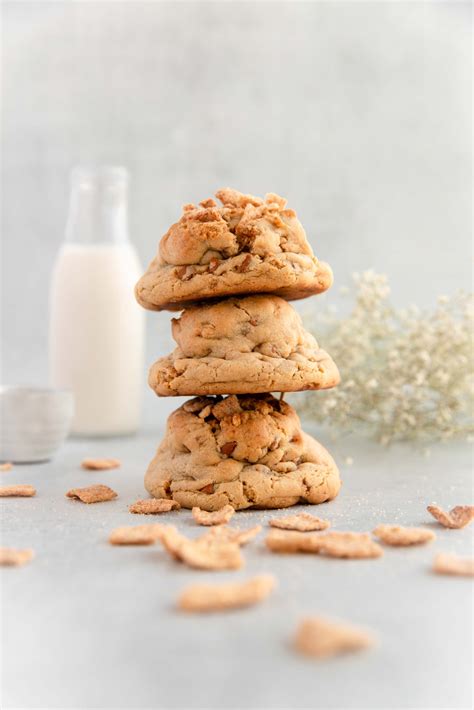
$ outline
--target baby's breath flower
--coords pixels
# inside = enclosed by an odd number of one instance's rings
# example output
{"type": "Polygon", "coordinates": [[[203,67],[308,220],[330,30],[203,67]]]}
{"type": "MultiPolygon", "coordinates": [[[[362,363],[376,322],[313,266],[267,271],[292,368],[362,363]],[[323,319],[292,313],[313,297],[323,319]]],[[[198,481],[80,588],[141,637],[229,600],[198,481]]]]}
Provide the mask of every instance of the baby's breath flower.
{"type": "Polygon", "coordinates": [[[355,304],[348,318],[338,319],[332,312],[320,313],[308,313],[307,323],[310,330],[313,326],[318,340],[339,365],[342,381],[338,387],[327,392],[307,393],[302,412],[319,423],[327,424],[332,430],[351,431],[361,430],[373,436],[385,446],[396,440],[445,440],[474,435],[472,416],[474,405],[474,374],[472,334],[474,322],[474,300],[471,295],[461,292],[451,297],[441,296],[433,312],[424,312],[414,305],[402,311],[395,309],[388,301],[390,291],[386,276],[368,271],[353,275],[355,286],[355,304]]]}

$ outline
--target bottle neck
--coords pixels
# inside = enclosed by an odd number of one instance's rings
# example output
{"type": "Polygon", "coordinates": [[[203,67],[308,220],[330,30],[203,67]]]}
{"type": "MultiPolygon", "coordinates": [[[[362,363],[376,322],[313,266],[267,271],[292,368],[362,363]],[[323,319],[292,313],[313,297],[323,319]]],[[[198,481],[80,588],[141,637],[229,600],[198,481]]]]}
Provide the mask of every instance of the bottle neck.
{"type": "Polygon", "coordinates": [[[66,242],[89,245],[98,244],[123,244],[128,243],[128,176],[126,170],[122,168],[76,168],[72,174],[70,203],[66,229],[66,242]]]}

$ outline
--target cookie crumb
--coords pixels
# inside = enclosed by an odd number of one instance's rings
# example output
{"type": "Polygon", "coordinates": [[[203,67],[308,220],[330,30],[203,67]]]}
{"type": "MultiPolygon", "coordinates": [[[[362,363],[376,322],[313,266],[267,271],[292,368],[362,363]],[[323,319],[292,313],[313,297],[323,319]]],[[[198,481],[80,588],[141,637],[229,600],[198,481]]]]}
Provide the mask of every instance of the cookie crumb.
{"type": "Polygon", "coordinates": [[[34,554],[33,549],[17,549],[2,547],[0,547],[0,566],[20,566],[28,562],[33,558],[34,554]]]}
{"type": "Polygon", "coordinates": [[[465,527],[473,521],[474,517],[474,506],[456,506],[448,512],[446,512],[440,507],[434,504],[427,507],[427,511],[442,525],[447,528],[454,529],[459,529],[465,527]]]}
{"type": "Polygon", "coordinates": [[[373,530],[373,534],[381,540],[385,544],[393,546],[408,546],[428,543],[436,538],[436,534],[431,530],[426,528],[408,527],[384,525],[379,525],[373,530]]]}
{"type": "Polygon", "coordinates": [[[12,469],[13,468],[13,464],[10,462],[7,462],[0,464],[0,471],[8,471],[12,469]]]}
{"type": "Polygon", "coordinates": [[[274,518],[269,521],[270,526],[281,529],[288,530],[293,530],[303,532],[318,531],[327,529],[330,525],[329,521],[321,519],[308,513],[302,513],[286,516],[279,518],[274,518]]]}
{"type": "Polygon", "coordinates": [[[374,636],[366,630],[344,623],[325,619],[321,617],[309,617],[302,620],[297,629],[294,643],[296,650],[305,655],[317,658],[328,658],[345,652],[362,650],[374,645],[374,636]]]}
{"type": "Polygon", "coordinates": [[[474,576],[474,558],[461,558],[456,555],[447,553],[438,553],[435,557],[433,563],[433,571],[438,574],[460,576],[474,576]]]}
{"type": "Polygon", "coordinates": [[[124,526],[114,529],[109,536],[109,542],[113,545],[147,545],[154,544],[160,537],[163,527],[162,525],[156,523],[154,524],[148,524],[133,526],[124,526]]]}
{"type": "Polygon", "coordinates": [[[256,604],[267,598],[275,587],[276,581],[272,575],[260,575],[242,582],[236,582],[217,585],[203,584],[197,584],[187,587],[180,596],[178,602],[178,608],[190,612],[210,612],[249,606],[256,604]]]}
{"type": "Polygon", "coordinates": [[[108,501],[117,497],[117,493],[107,486],[100,484],[92,486],[72,489],[66,493],[66,497],[79,500],[84,503],[88,504],[108,501]]]}
{"type": "Polygon", "coordinates": [[[153,498],[148,499],[139,500],[129,506],[129,512],[135,514],[157,514],[169,512],[172,510],[179,510],[181,507],[178,502],[172,499],[162,498],[157,499],[153,498]]]}
{"type": "Polygon", "coordinates": [[[174,526],[165,526],[160,539],[166,550],[176,559],[183,562],[193,568],[209,570],[238,569],[243,565],[243,559],[241,555],[239,545],[235,542],[215,540],[206,535],[195,540],[191,540],[180,534],[174,526]]]}
{"type": "Polygon", "coordinates": [[[198,507],[192,507],[192,514],[194,518],[199,525],[208,526],[221,525],[229,522],[236,510],[230,505],[226,505],[219,510],[213,512],[209,512],[202,510],[198,507]]]}
{"type": "Polygon", "coordinates": [[[36,490],[34,486],[25,484],[18,485],[0,486],[0,497],[32,497],[36,495],[36,490]]]}
{"type": "Polygon", "coordinates": [[[109,458],[99,458],[95,459],[91,458],[87,458],[82,461],[81,466],[83,469],[92,470],[108,470],[117,468],[121,466],[121,461],[117,459],[109,458]]]}

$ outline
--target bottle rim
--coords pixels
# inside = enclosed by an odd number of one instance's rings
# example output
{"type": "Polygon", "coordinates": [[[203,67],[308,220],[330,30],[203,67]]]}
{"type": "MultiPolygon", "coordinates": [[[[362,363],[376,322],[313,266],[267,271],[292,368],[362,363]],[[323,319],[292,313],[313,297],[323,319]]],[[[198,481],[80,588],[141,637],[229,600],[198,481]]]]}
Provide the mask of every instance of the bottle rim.
{"type": "Polygon", "coordinates": [[[129,179],[129,172],[124,166],[112,165],[92,165],[77,165],[71,171],[71,184],[74,186],[88,184],[109,184],[128,183],[129,179]]]}

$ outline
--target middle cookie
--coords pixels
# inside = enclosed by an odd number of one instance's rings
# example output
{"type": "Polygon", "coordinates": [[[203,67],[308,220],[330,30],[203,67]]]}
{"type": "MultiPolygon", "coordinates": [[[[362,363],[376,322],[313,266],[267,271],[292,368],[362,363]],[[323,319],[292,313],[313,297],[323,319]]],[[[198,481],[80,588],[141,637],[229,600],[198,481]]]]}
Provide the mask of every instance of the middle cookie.
{"type": "Polygon", "coordinates": [[[178,346],[169,356],[161,358],[151,366],[148,385],[159,395],[166,396],[228,394],[246,394],[323,389],[334,387],[340,379],[337,367],[329,355],[319,347],[314,337],[304,329],[299,315],[289,303],[276,296],[259,295],[242,298],[232,298],[212,304],[203,304],[186,309],[179,318],[172,320],[172,334],[178,346]]]}

